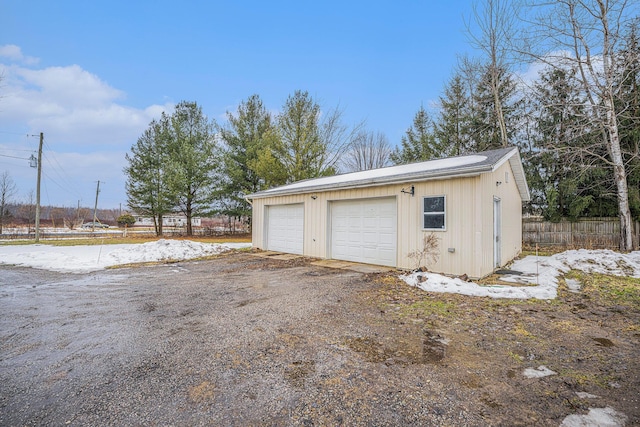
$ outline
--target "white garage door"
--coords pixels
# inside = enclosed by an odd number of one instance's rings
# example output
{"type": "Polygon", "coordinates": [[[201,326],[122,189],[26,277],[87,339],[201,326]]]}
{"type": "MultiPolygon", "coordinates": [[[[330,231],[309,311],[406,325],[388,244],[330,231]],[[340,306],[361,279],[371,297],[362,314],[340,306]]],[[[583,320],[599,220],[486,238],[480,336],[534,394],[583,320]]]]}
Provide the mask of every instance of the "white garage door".
{"type": "Polygon", "coordinates": [[[298,254],[303,254],[303,225],[304,209],[303,204],[292,204],[290,205],[282,205],[268,206],[267,211],[267,250],[298,254]]]}
{"type": "Polygon", "coordinates": [[[397,211],[395,198],[385,198],[381,199],[367,199],[331,202],[331,258],[336,259],[390,266],[396,266],[397,226],[397,211]]]}

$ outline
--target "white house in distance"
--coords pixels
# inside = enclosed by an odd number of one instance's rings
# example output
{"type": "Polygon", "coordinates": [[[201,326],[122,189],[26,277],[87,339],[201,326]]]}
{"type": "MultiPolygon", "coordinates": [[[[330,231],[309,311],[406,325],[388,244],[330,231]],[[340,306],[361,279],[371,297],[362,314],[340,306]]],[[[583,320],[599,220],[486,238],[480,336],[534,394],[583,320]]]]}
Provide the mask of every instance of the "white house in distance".
{"type": "Polygon", "coordinates": [[[522,201],[529,201],[530,195],[519,153],[516,148],[505,148],[474,154],[301,181],[248,195],[253,205],[252,241],[255,248],[298,254],[314,257],[360,262],[409,269],[416,267],[415,261],[408,256],[411,252],[422,248],[423,236],[433,232],[439,239],[440,254],[437,263],[429,267],[432,271],[478,278],[488,275],[514,258],[522,251],[522,201]]]}
{"type": "MultiPolygon", "coordinates": [[[[187,217],[182,214],[171,214],[163,216],[163,227],[186,227],[187,223],[187,217]]],[[[137,226],[154,227],[154,218],[152,217],[138,215],[134,215],[136,222],[132,225],[137,226]]],[[[192,226],[197,227],[201,227],[201,217],[193,217],[191,220],[192,226]]]]}

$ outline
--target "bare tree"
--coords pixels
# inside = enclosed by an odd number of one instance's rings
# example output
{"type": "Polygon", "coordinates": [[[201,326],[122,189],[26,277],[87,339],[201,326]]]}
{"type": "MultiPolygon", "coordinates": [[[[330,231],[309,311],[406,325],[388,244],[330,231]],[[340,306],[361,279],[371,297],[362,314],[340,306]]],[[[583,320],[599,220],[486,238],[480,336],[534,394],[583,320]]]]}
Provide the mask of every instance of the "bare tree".
{"type": "Polygon", "coordinates": [[[344,168],[348,171],[361,171],[380,168],[388,165],[390,160],[391,148],[387,138],[383,133],[379,133],[360,131],[354,139],[349,150],[345,154],[343,161],[344,168]]]}
{"type": "Polygon", "coordinates": [[[64,219],[66,211],[66,208],[55,207],[51,207],[49,211],[49,215],[52,222],[52,227],[56,229],[56,220],[58,220],[58,226],[64,225],[64,219]]]}
{"type": "Polygon", "coordinates": [[[614,65],[624,38],[624,31],[636,16],[633,10],[634,5],[626,0],[558,0],[552,3],[536,4],[529,4],[538,9],[529,36],[529,48],[527,53],[536,60],[553,68],[571,68],[576,70],[576,76],[588,104],[587,112],[591,126],[596,126],[601,136],[601,144],[570,147],[583,156],[589,156],[597,161],[598,165],[610,168],[612,181],[615,185],[621,229],[620,250],[629,250],[633,249],[632,227],[627,180],[627,173],[622,155],[618,120],[622,112],[615,102],[616,88],[614,65]]]}
{"type": "Polygon", "coordinates": [[[16,187],[15,183],[8,172],[9,171],[4,171],[0,176],[0,235],[2,232],[3,226],[7,217],[9,216],[7,205],[11,202],[11,198],[15,195],[16,187]]]}
{"type": "Polygon", "coordinates": [[[320,131],[320,139],[326,148],[323,153],[323,159],[322,161],[324,168],[332,168],[336,169],[341,159],[349,150],[353,141],[358,138],[365,123],[361,122],[351,127],[343,123],[343,116],[344,110],[338,106],[323,112],[322,117],[320,131]]]}
{"type": "Polygon", "coordinates": [[[35,225],[35,213],[36,209],[35,198],[35,192],[33,189],[28,192],[24,202],[18,206],[18,214],[21,218],[27,222],[29,228],[33,225],[35,225]]]}
{"type": "Polygon", "coordinates": [[[483,0],[481,9],[476,2],[473,7],[473,20],[478,30],[474,32],[469,25],[466,26],[473,45],[484,52],[486,56],[486,66],[489,77],[489,84],[492,95],[496,118],[500,133],[500,139],[504,148],[509,145],[506,121],[503,107],[506,100],[502,98],[501,82],[505,71],[509,70],[508,59],[511,45],[515,30],[515,14],[512,9],[513,2],[502,0],[483,0]]]}

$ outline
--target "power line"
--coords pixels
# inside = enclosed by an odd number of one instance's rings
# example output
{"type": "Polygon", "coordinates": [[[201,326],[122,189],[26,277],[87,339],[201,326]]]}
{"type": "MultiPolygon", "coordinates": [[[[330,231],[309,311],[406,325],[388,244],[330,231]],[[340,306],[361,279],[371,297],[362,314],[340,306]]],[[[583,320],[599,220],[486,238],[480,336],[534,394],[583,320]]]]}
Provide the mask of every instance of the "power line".
{"type": "Polygon", "coordinates": [[[16,135],[27,136],[34,136],[27,133],[21,132],[10,131],[6,131],[0,130],[0,133],[16,135]]]}
{"type": "Polygon", "coordinates": [[[60,164],[56,157],[51,149],[45,141],[45,145],[49,151],[44,153],[45,157],[52,169],[60,179],[68,188],[63,188],[60,184],[56,183],[61,188],[70,192],[80,195],[80,193],[77,188],[73,183],[72,179],[60,164]]]}
{"type": "MultiPolygon", "coordinates": [[[[43,175],[54,184],[64,191],[68,191],[71,192],[70,189],[64,186],[51,177],[50,175],[43,171],[43,175]]],[[[78,193],[75,194],[78,195],[78,193]]]]}
{"type": "MultiPolygon", "coordinates": [[[[29,158],[25,158],[13,156],[6,155],[0,154],[1,157],[5,157],[17,159],[26,160],[30,160],[29,158]]],[[[30,150],[28,151],[33,151],[31,150],[30,150]]]]}

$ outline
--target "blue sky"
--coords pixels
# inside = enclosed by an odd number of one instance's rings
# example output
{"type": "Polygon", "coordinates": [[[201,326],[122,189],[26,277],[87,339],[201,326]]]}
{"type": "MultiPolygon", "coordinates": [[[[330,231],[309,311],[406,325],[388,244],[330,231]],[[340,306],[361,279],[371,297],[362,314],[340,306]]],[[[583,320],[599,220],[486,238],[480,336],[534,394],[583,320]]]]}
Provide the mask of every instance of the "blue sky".
{"type": "Polygon", "coordinates": [[[39,132],[45,134],[45,151],[42,204],[93,206],[96,182],[101,180],[100,208],[115,208],[126,203],[122,169],[126,163],[124,156],[152,119],[182,100],[199,102],[205,114],[223,125],[226,111],[234,111],[239,103],[253,94],[259,94],[268,108],[276,113],[294,90],[306,90],[327,109],[341,105],[347,125],[366,120],[366,129],[385,133],[393,145],[398,143],[421,105],[432,106],[450,76],[460,54],[474,53],[468,43],[464,23],[471,15],[471,1],[402,0],[390,1],[182,1],[39,1],[1,0],[0,5],[0,163],[0,173],[8,170],[18,187],[15,199],[23,201],[35,187],[36,175],[25,160],[37,147],[39,132]]]}

